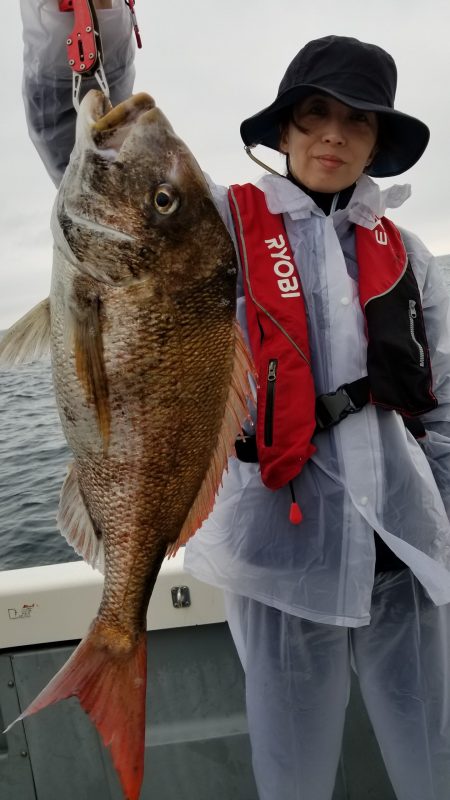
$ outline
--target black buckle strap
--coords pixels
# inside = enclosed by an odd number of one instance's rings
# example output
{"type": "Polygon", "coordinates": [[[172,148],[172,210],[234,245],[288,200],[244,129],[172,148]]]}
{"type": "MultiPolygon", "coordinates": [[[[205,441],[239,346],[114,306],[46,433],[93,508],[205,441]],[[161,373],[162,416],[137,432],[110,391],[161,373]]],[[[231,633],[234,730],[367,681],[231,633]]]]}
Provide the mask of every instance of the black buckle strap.
{"type": "MultiPolygon", "coordinates": [[[[350,414],[359,412],[369,400],[370,394],[368,375],[350,383],[344,384],[334,392],[326,393],[317,397],[315,406],[316,424],[315,433],[329,429],[343,420],[350,414]]],[[[237,438],[235,443],[236,455],[239,460],[249,463],[255,463],[259,461],[255,434],[237,438]]],[[[402,416],[404,424],[417,440],[425,435],[426,431],[420,419],[402,416]]]]}
{"type": "Polygon", "coordinates": [[[247,463],[258,463],[259,461],[255,434],[248,435],[240,436],[235,440],[235,447],[236,457],[241,461],[247,463]]]}
{"type": "Polygon", "coordinates": [[[319,395],[316,399],[315,411],[316,423],[316,433],[328,429],[342,421],[350,414],[359,412],[369,400],[369,384],[368,375],[353,382],[341,385],[336,391],[319,395]]]}

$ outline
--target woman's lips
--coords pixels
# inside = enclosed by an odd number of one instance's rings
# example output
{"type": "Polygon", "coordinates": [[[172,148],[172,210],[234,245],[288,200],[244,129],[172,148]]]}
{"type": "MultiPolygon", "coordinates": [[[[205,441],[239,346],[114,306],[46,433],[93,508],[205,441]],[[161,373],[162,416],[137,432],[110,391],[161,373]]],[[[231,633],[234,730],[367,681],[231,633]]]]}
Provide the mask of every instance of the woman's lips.
{"type": "Polygon", "coordinates": [[[338,158],[331,156],[324,155],[322,156],[317,156],[316,158],[320,164],[329,169],[336,169],[343,165],[345,162],[338,158]]]}

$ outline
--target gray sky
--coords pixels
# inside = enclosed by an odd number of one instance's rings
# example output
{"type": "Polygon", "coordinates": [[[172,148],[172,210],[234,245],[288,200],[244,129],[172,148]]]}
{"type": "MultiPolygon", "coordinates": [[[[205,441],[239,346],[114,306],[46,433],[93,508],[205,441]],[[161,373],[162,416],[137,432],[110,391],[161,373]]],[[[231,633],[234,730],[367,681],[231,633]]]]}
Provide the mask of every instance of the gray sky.
{"type": "MultiPolygon", "coordinates": [[[[274,99],[278,84],[291,58],[310,39],[331,34],[348,35],[378,44],[394,55],[399,75],[396,107],[425,121],[431,129],[431,142],[420,163],[399,178],[378,181],[383,187],[395,183],[412,183],[413,195],[403,207],[390,213],[395,222],[416,232],[436,255],[450,254],[450,98],[448,90],[450,74],[450,3],[446,0],[380,0],[374,5],[355,0],[322,0],[318,3],[300,0],[227,0],[226,4],[193,0],[171,0],[165,3],[137,0],[136,8],[144,46],[136,55],[137,79],[134,89],[150,92],[203,167],[217,182],[230,183],[256,179],[262,171],[245,156],[239,134],[240,121],[263,108],[274,99]]],[[[49,220],[55,190],[28,138],[21,97],[22,42],[18,2],[8,5],[8,24],[2,27],[2,63],[0,147],[2,186],[0,217],[2,260],[0,272],[0,328],[4,328],[48,294],[52,260],[49,220]]],[[[275,154],[271,164],[280,167],[275,154]]]]}

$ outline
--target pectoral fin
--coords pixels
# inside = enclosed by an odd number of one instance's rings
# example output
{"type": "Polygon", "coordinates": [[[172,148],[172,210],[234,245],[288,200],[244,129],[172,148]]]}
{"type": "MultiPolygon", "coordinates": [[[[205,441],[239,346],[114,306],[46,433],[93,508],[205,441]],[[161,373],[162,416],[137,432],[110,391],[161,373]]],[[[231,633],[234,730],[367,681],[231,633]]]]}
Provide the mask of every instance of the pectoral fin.
{"type": "Polygon", "coordinates": [[[101,300],[97,297],[89,294],[82,297],[82,303],[77,296],[77,301],[72,309],[72,331],[77,375],[85,391],[88,402],[94,404],[97,415],[99,428],[105,451],[108,446],[110,431],[110,414],[108,382],[104,364],[103,343],[100,318],[101,308],[101,300]]]}
{"type": "Polygon", "coordinates": [[[50,345],[50,300],[46,298],[33,308],[7,330],[0,343],[0,363],[7,365],[15,365],[29,362],[40,359],[49,353],[50,345]]]}

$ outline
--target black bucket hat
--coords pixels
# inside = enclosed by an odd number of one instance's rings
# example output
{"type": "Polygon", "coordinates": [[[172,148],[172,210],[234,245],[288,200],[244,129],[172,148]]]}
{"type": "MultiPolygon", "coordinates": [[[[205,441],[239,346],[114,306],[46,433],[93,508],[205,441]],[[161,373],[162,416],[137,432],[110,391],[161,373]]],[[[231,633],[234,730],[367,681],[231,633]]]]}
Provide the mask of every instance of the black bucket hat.
{"type": "Polygon", "coordinates": [[[261,144],[279,151],[280,125],[284,110],[313,92],[326,93],[345,104],[358,109],[377,113],[380,123],[379,149],[366,172],[373,177],[386,177],[400,174],[414,165],[422,155],[428,143],[430,133],[428,128],[422,121],[393,109],[397,80],[397,70],[393,59],[383,48],[348,37],[328,36],[310,42],[301,49],[290,64],[280,84],[276,100],[267,108],[242,122],[240,130],[245,145],[251,147],[261,144]]]}

